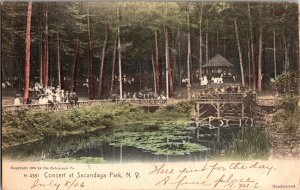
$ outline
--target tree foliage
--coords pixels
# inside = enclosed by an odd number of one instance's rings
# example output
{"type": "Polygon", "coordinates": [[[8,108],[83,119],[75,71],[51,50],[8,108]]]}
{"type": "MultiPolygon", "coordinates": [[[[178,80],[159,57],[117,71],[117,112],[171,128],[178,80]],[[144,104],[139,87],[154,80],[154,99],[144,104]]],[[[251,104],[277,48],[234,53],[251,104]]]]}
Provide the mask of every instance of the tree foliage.
{"type": "MultiPolygon", "coordinates": [[[[262,53],[261,57],[262,75],[274,78],[274,68],[272,51],[268,51],[272,48],[273,40],[273,31],[276,30],[277,57],[277,73],[282,74],[288,64],[288,72],[297,69],[299,52],[293,50],[298,47],[297,4],[285,2],[263,3],[254,2],[250,3],[250,17],[248,16],[248,3],[224,2],[200,3],[192,2],[188,4],[183,2],[46,2],[34,2],[32,11],[31,62],[31,82],[38,81],[40,71],[39,62],[42,53],[39,49],[40,44],[45,42],[45,28],[44,7],[48,3],[49,23],[49,81],[57,84],[57,71],[56,65],[57,47],[56,36],[59,32],[62,74],[66,84],[71,77],[76,50],[77,38],[80,42],[78,68],[78,80],[86,80],[88,70],[88,46],[87,9],[91,18],[93,49],[92,59],[94,76],[99,76],[100,61],[103,55],[101,52],[104,44],[106,26],[108,25],[112,37],[108,39],[105,50],[104,72],[103,81],[110,81],[111,77],[113,47],[118,26],[121,26],[122,72],[132,74],[136,73],[151,74],[153,70],[151,59],[155,48],[155,32],[159,32],[159,57],[162,63],[162,68],[165,68],[164,43],[165,38],[164,31],[166,27],[170,29],[170,38],[171,64],[180,69],[174,70],[174,77],[181,75],[187,75],[187,60],[182,58],[187,56],[187,33],[188,29],[187,14],[190,14],[191,46],[191,73],[192,79],[199,68],[199,17],[201,5],[203,10],[202,17],[202,51],[209,51],[203,54],[203,61],[206,54],[210,58],[219,53],[235,64],[236,71],[240,76],[239,53],[236,41],[234,19],[238,27],[242,58],[245,76],[254,80],[257,74],[257,59],[259,47],[259,27],[262,27],[262,53]],[[253,64],[248,60],[247,54],[250,50],[247,44],[250,38],[252,32],[255,59],[253,64]],[[119,25],[117,11],[118,6],[120,8],[122,17],[119,25]],[[253,28],[249,30],[249,21],[253,28]],[[206,33],[208,38],[206,43],[206,33]],[[180,47],[177,46],[179,40],[180,47]]],[[[27,4],[23,2],[2,2],[1,7],[2,49],[2,80],[7,80],[14,77],[18,78],[19,89],[24,81],[25,52],[26,14],[27,4]]],[[[104,85],[104,91],[108,92],[109,85],[104,85]]],[[[178,79],[175,85],[179,85],[178,79]]]]}

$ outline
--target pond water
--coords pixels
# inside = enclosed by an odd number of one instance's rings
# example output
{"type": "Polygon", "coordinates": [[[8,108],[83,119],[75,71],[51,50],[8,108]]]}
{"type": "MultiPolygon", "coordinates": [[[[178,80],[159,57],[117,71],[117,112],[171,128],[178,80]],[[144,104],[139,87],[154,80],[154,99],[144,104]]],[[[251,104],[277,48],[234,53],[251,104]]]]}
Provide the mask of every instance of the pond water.
{"type": "MultiPolygon", "coordinates": [[[[36,161],[44,160],[55,161],[81,161],[87,160],[90,162],[103,162],[108,163],[119,162],[165,162],[188,161],[197,161],[206,159],[214,154],[220,147],[220,143],[217,147],[215,131],[207,129],[201,129],[191,126],[175,126],[177,125],[167,126],[151,125],[147,126],[141,125],[140,126],[122,127],[115,129],[100,130],[95,132],[78,136],[71,136],[64,138],[49,139],[42,141],[16,146],[3,150],[3,156],[8,158],[17,160],[36,161]]],[[[238,128],[222,129],[221,146],[225,146],[232,140],[238,128]]]]}

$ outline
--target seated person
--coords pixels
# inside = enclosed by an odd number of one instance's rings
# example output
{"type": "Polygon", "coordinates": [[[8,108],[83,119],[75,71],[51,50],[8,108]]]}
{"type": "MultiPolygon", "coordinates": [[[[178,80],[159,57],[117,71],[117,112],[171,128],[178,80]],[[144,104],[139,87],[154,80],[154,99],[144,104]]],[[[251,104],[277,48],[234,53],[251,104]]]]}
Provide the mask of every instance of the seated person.
{"type": "Polygon", "coordinates": [[[14,99],[14,105],[21,105],[20,96],[18,93],[14,99]]]}

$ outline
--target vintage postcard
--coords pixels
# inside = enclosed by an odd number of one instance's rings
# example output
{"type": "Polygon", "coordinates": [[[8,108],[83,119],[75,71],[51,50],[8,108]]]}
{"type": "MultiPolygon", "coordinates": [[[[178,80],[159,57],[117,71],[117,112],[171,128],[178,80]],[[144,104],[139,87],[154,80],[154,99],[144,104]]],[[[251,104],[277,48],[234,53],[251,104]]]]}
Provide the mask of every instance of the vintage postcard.
{"type": "Polygon", "coordinates": [[[244,1],[185,1],[181,2],[161,1],[136,2],[130,1],[25,1],[21,2],[1,1],[1,80],[2,88],[2,189],[10,190],[88,190],[177,189],[260,189],[264,190],[287,189],[300,190],[300,64],[300,5],[295,1],[262,2],[244,1]]]}

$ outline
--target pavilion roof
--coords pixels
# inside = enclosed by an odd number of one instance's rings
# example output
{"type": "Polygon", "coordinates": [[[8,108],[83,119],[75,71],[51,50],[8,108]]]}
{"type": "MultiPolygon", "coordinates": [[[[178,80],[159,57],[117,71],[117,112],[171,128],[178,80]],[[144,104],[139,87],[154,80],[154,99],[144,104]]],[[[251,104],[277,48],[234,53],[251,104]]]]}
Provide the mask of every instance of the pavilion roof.
{"type": "Polygon", "coordinates": [[[210,67],[234,67],[234,65],[225,58],[219,54],[218,54],[215,56],[203,65],[203,68],[210,67]]]}

